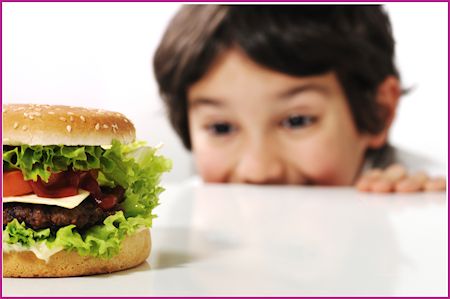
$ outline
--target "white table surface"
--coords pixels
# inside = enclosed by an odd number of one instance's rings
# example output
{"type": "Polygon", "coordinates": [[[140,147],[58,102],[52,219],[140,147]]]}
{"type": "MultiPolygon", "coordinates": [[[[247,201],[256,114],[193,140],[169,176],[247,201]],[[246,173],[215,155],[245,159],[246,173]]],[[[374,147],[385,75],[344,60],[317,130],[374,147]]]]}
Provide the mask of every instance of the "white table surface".
{"type": "Polygon", "coordinates": [[[138,268],[110,274],[87,277],[44,279],[3,279],[3,296],[158,296],[279,295],[315,295],[448,296],[448,223],[446,193],[426,193],[407,195],[373,195],[359,193],[350,188],[228,186],[180,184],[166,186],[167,190],[161,196],[161,204],[155,212],[159,215],[152,229],[153,246],[150,258],[138,268]]]}

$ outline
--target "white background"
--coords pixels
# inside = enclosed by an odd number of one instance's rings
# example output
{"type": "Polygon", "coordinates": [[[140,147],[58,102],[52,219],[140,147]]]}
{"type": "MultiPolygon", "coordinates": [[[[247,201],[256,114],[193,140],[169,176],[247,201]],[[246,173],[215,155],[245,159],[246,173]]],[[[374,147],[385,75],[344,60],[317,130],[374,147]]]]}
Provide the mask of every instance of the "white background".
{"type": "MultiPolygon", "coordinates": [[[[165,145],[161,152],[174,160],[174,169],[166,178],[173,181],[183,180],[195,171],[188,152],[184,150],[179,140],[167,122],[164,108],[159,97],[153,74],[152,63],[153,55],[168,22],[180,5],[171,3],[2,3],[2,97],[3,103],[42,103],[76,105],[102,108],[122,112],[132,119],[137,129],[139,139],[146,140],[153,146],[162,141],[165,145]]],[[[391,142],[396,145],[445,163],[447,159],[448,101],[448,14],[447,3],[394,3],[385,5],[390,15],[397,44],[397,62],[405,87],[415,87],[410,94],[402,98],[398,115],[391,132],[391,142]]]]}

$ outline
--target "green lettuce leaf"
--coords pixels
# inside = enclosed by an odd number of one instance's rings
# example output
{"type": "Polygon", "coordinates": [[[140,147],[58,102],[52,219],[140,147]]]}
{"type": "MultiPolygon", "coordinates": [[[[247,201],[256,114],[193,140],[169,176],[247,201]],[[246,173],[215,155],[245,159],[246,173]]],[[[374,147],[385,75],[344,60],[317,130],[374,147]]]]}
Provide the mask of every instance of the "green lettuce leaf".
{"type": "Polygon", "coordinates": [[[103,154],[101,158],[101,171],[106,179],[120,185],[126,189],[125,194],[125,199],[122,205],[124,209],[125,216],[150,215],[152,210],[158,205],[158,196],[164,189],[159,184],[161,174],[166,171],[170,170],[172,166],[171,161],[161,156],[156,155],[157,149],[145,146],[141,143],[137,142],[129,145],[122,145],[117,142],[113,142],[112,147],[103,154]]]}
{"type": "Polygon", "coordinates": [[[99,169],[99,176],[98,180],[101,186],[111,186],[120,185],[126,189],[125,198],[123,205],[126,216],[149,215],[152,209],[158,205],[158,196],[164,189],[158,185],[162,173],[170,170],[172,166],[171,161],[162,156],[156,155],[157,149],[145,146],[144,142],[136,142],[129,144],[123,144],[113,140],[111,148],[105,149],[99,146],[60,146],[56,145],[46,146],[30,146],[24,145],[13,147],[4,147],[3,160],[5,166],[9,169],[20,169],[24,175],[25,179],[36,181],[38,177],[47,182],[51,172],[65,171],[70,169],[83,171],[93,169],[99,169]]]}
{"type": "Polygon", "coordinates": [[[171,160],[156,154],[157,149],[145,146],[145,143],[139,142],[124,145],[114,140],[109,150],[98,146],[28,146],[24,145],[15,147],[5,146],[3,152],[4,167],[8,169],[20,169],[26,179],[37,180],[38,176],[46,182],[53,171],[64,171],[71,168],[75,170],[82,170],[99,169],[98,183],[102,186],[114,186],[119,185],[125,188],[125,198],[121,205],[123,210],[105,219],[102,225],[94,226],[81,235],[73,224],[59,229],[54,235],[48,229],[36,231],[15,220],[9,223],[3,233],[3,243],[8,244],[19,244],[29,248],[39,242],[45,242],[48,247],[60,246],[67,250],[76,250],[79,254],[105,258],[109,258],[117,254],[124,237],[143,227],[151,227],[152,219],[156,217],[151,211],[159,204],[159,195],[164,189],[159,185],[162,174],[170,170],[172,166],[171,160]]]}
{"type": "Polygon", "coordinates": [[[152,222],[152,218],[145,218],[141,216],[125,218],[121,210],[105,219],[102,225],[97,225],[90,228],[82,234],[76,231],[74,224],[59,229],[55,236],[51,236],[50,229],[45,229],[37,231],[26,227],[24,223],[20,223],[15,219],[11,222],[7,224],[5,230],[3,230],[3,241],[4,245],[13,244],[19,244],[24,248],[30,248],[34,246],[39,242],[43,242],[49,248],[61,247],[69,251],[76,251],[83,256],[87,255],[107,259],[111,258],[119,253],[121,243],[126,236],[131,235],[140,229],[151,227],[152,222]]]}
{"type": "Polygon", "coordinates": [[[43,181],[47,182],[52,172],[66,171],[70,167],[75,170],[79,170],[83,171],[93,169],[100,169],[100,159],[105,150],[99,146],[61,146],[57,145],[43,146],[34,146],[23,145],[19,146],[3,146],[3,165],[8,169],[20,169],[26,180],[30,180],[37,181],[38,175],[43,181]]]}

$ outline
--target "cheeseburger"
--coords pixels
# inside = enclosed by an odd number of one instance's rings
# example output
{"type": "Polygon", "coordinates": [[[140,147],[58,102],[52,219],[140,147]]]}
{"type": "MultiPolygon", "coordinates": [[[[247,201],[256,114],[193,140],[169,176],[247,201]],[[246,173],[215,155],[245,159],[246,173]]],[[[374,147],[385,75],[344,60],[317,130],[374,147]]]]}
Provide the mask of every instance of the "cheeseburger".
{"type": "Polygon", "coordinates": [[[3,277],[53,277],[76,276],[113,272],[133,267],[143,262],[149,256],[151,244],[149,229],[155,216],[152,211],[158,204],[158,196],[164,190],[159,184],[161,175],[171,168],[171,161],[155,153],[157,149],[135,141],[135,129],[130,120],[120,113],[75,107],[43,105],[10,104],[3,107],[3,277]]]}

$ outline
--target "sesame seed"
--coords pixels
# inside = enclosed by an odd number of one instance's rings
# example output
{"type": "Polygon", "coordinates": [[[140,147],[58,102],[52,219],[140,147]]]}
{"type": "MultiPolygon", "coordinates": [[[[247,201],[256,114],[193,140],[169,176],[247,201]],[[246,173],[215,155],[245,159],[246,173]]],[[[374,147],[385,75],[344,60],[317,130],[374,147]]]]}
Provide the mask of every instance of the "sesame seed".
{"type": "Polygon", "coordinates": [[[35,109],[35,111],[41,111],[42,109],[38,107],[37,107],[33,109],[35,109]]]}
{"type": "Polygon", "coordinates": [[[68,115],[74,115],[74,113],[72,112],[67,112],[68,115]]]}
{"type": "Polygon", "coordinates": [[[13,126],[14,129],[17,129],[19,125],[16,121],[13,126]]]}
{"type": "Polygon", "coordinates": [[[128,123],[128,121],[125,117],[123,120],[127,123],[128,123]]]}
{"type": "Polygon", "coordinates": [[[69,133],[71,132],[72,128],[70,125],[67,125],[66,128],[69,133]]]}
{"type": "Polygon", "coordinates": [[[33,115],[29,115],[29,117],[28,115],[29,119],[33,120],[34,119],[33,115]]]}
{"type": "Polygon", "coordinates": [[[72,123],[74,120],[73,116],[69,116],[71,117],[69,118],[72,123]]]}
{"type": "Polygon", "coordinates": [[[109,126],[107,124],[103,124],[102,128],[103,127],[105,129],[107,129],[109,126]]]}
{"type": "Polygon", "coordinates": [[[40,117],[41,115],[41,113],[39,112],[35,112],[34,115],[40,117]]]}
{"type": "Polygon", "coordinates": [[[25,124],[22,128],[23,131],[26,131],[28,129],[26,125],[25,124]]]}
{"type": "Polygon", "coordinates": [[[66,121],[66,118],[64,117],[59,117],[59,121],[60,120],[64,122],[66,121]]]}
{"type": "Polygon", "coordinates": [[[56,113],[52,111],[50,111],[46,112],[50,115],[54,115],[56,113]]]}
{"type": "Polygon", "coordinates": [[[100,129],[100,125],[98,122],[95,126],[95,129],[98,130],[100,129]]]}
{"type": "Polygon", "coordinates": [[[111,126],[112,128],[114,133],[116,133],[118,129],[118,125],[115,123],[111,126]]]}
{"type": "Polygon", "coordinates": [[[84,116],[80,116],[80,118],[84,123],[86,120],[84,116]]]}
{"type": "Polygon", "coordinates": [[[26,112],[23,113],[24,117],[28,117],[30,115],[26,112]]]}

